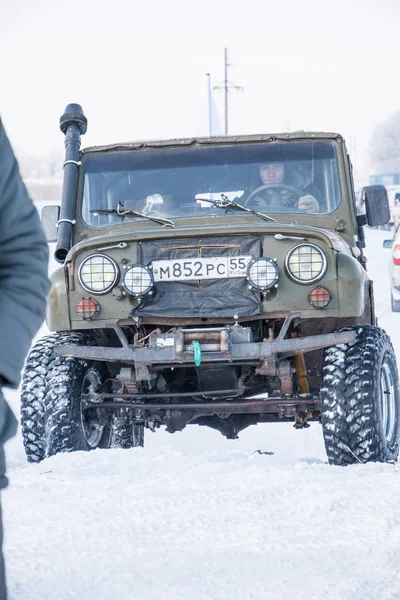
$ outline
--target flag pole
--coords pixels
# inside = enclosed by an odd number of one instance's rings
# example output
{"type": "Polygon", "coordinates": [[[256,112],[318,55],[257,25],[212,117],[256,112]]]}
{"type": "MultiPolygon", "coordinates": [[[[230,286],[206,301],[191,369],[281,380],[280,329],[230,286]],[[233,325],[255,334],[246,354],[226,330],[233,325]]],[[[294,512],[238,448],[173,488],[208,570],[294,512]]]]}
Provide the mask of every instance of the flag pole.
{"type": "Polygon", "coordinates": [[[212,135],[212,95],[211,78],[210,73],[207,73],[206,75],[208,83],[208,117],[209,133],[209,137],[213,136],[212,135]]]}

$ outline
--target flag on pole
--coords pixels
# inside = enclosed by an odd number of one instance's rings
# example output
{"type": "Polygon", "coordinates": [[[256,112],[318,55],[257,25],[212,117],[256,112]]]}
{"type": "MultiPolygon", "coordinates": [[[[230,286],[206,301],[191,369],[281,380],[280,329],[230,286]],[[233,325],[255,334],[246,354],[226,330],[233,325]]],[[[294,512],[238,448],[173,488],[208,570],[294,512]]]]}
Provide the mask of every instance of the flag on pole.
{"type": "Polygon", "coordinates": [[[209,132],[209,136],[218,136],[223,135],[222,128],[219,119],[217,108],[215,102],[212,88],[211,83],[211,78],[210,74],[207,74],[208,84],[208,114],[209,132]]]}
{"type": "Polygon", "coordinates": [[[206,93],[200,107],[200,114],[197,121],[195,129],[195,135],[199,137],[207,137],[224,135],[219,118],[217,107],[215,101],[211,84],[211,78],[209,73],[206,74],[207,80],[207,84],[206,93]]]}

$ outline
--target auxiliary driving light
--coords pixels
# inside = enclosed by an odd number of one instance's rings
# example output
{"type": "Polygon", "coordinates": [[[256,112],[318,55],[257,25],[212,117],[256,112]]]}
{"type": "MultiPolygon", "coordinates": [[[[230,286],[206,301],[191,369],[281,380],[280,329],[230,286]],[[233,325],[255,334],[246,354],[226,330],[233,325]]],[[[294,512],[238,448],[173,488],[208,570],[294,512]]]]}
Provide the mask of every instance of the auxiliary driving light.
{"type": "Polygon", "coordinates": [[[100,305],[93,299],[89,297],[85,297],[80,300],[76,307],[76,313],[80,316],[85,320],[91,320],[99,314],[100,310],[100,305]]]}
{"type": "Polygon", "coordinates": [[[124,274],[122,283],[123,287],[128,294],[135,296],[142,296],[148,293],[154,285],[154,279],[151,270],[146,266],[139,264],[135,264],[126,269],[124,274]]]}
{"type": "Polygon", "coordinates": [[[328,290],[322,286],[318,286],[312,290],[308,297],[309,302],[314,308],[318,309],[322,309],[326,308],[332,299],[330,294],[328,290]]]}
{"type": "Polygon", "coordinates": [[[101,254],[94,254],[84,260],[80,266],[78,274],[78,278],[83,288],[88,291],[95,294],[104,294],[110,291],[116,284],[118,277],[118,268],[115,262],[110,258],[101,254]]]}
{"type": "Polygon", "coordinates": [[[269,289],[276,285],[279,275],[279,271],[275,261],[269,258],[261,257],[250,263],[247,272],[247,278],[249,282],[255,289],[262,290],[269,289]]]}
{"type": "Polygon", "coordinates": [[[285,261],[285,265],[289,276],[296,282],[302,284],[310,284],[315,282],[322,278],[326,271],[327,267],[327,260],[324,254],[319,247],[313,244],[301,244],[294,247],[288,254],[285,261]]]}

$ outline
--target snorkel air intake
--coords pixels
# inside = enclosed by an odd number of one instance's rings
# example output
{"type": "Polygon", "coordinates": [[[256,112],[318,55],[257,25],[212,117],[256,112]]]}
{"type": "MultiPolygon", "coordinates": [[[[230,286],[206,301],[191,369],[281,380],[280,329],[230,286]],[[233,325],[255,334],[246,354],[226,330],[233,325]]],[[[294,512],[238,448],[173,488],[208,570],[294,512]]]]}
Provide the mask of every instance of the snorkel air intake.
{"type": "Polygon", "coordinates": [[[79,158],[79,151],[81,143],[81,135],[85,134],[87,130],[87,119],[84,114],[82,108],[79,104],[69,104],[60,119],[60,129],[65,135],[65,154],[63,184],[60,215],[58,223],[58,228],[57,243],[54,255],[55,259],[60,263],[64,262],[71,246],[72,229],[75,205],[79,167],[80,163],[79,158]]]}

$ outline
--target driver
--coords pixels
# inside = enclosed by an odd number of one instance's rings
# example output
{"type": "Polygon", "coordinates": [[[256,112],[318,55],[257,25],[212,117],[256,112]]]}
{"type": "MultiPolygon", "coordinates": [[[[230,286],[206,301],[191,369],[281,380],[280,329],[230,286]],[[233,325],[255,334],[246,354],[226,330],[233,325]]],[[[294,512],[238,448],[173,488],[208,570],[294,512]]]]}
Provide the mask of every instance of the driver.
{"type": "Polygon", "coordinates": [[[267,207],[294,207],[308,213],[319,213],[320,205],[314,194],[319,195],[316,187],[311,183],[306,182],[303,176],[303,185],[291,185],[287,177],[285,164],[277,162],[270,162],[260,166],[259,173],[262,184],[247,190],[240,200],[247,200],[256,189],[266,186],[272,186],[260,190],[253,198],[260,208],[267,207]],[[297,193],[293,188],[297,188],[297,193]]]}

